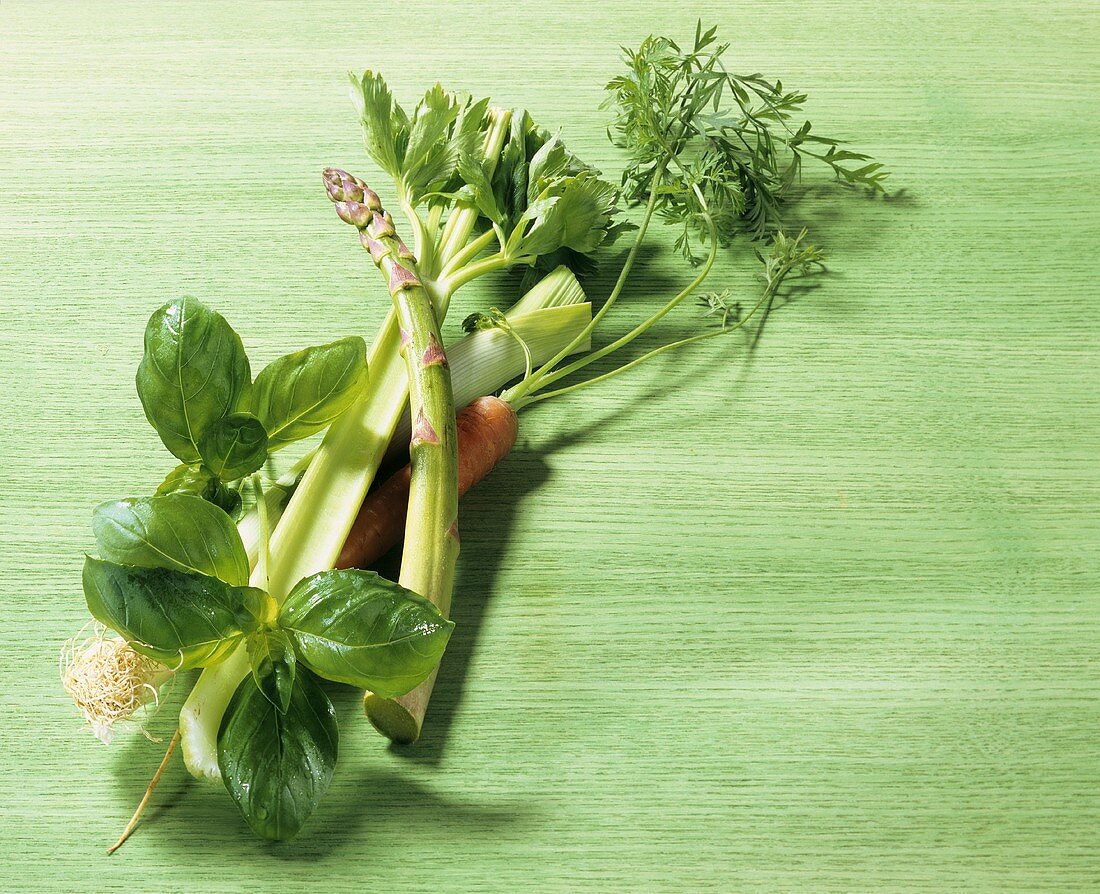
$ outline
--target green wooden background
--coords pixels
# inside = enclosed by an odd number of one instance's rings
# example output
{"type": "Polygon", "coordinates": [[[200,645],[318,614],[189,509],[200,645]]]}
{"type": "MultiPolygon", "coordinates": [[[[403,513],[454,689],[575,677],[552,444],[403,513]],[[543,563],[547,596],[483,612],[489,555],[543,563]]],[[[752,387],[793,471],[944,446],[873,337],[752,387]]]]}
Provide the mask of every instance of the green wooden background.
{"type": "MultiPolygon", "coordinates": [[[[170,891],[1036,891],[1100,890],[1100,401],[1100,187],[1100,14],[1095,3],[720,3],[679,6],[652,2],[449,4],[24,4],[0,3],[0,455],[3,468],[0,889],[23,892],[170,891]],[[223,792],[190,783],[176,762],[143,829],[116,857],[105,857],[161,753],[137,736],[106,749],[84,732],[57,683],[56,651],[86,617],[78,577],[93,504],[150,488],[168,466],[131,386],[145,318],[160,302],[188,292],[225,311],[259,363],[306,344],[372,330],[387,301],[364,255],[333,216],[317,175],[329,163],[371,174],[344,84],[346,68],[380,68],[406,101],[435,80],[528,107],[612,176],[621,160],[603,137],[602,85],[616,70],[616,48],[656,31],[688,36],[697,13],[736,42],[737,68],[762,70],[809,91],[813,121],[887,161],[900,196],[874,202],[814,180],[795,212],[830,252],[834,273],[820,289],[775,313],[751,361],[742,343],[715,343],[524,417],[520,448],[465,503],[455,634],[421,745],[389,751],[358,714],[352,692],[336,694],[343,727],[342,762],[326,803],[296,842],[273,847],[250,839],[223,792]]],[[[668,249],[655,253],[608,331],[620,332],[686,272],[668,249]]],[[[744,251],[725,258],[714,283],[748,288],[744,251]]],[[[688,309],[663,327],[669,336],[694,325],[688,309]]]]}

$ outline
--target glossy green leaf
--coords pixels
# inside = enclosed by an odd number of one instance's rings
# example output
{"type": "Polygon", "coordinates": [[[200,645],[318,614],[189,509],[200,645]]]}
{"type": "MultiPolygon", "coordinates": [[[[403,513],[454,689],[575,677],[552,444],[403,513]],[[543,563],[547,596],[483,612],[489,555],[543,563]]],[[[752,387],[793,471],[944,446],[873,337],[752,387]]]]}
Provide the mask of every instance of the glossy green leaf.
{"type": "Polygon", "coordinates": [[[573,170],[576,160],[566,149],[558,136],[554,135],[541,145],[532,157],[529,164],[528,177],[527,200],[531,203],[546,189],[557,180],[577,171],[573,170]]]}
{"type": "Polygon", "coordinates": [[[240,536],[230,517],[221,509],[199,497],[187,494],[166,494],[157,496],[103,503],[94,510],[92,526],[101,558],[118,564],[192,572],[217,578],[233,586],[246,586],[249,576],[249,561],[240,536]]]}
{"type": "Polygon", "coordinates": [[[156,491],[157,495],[180,493],[197,496],[219,507],[233,518],[240,509],[242,501],[238,491],[229,487],[200,463],[181,464],[168,474],[156,491]]]}
{"type": "Polygon", "coordinates": [[[171,667],[181,669],[210,665],[225,657],[243,635],[255,626],[252,617],[244,608],[245,588],[234,587],[213,577],[162,568],[145,568],[86,557],[83,575],[84,592],[91,615],[105,625],[115,630],[137,650],[171,667]]]}
{"type": "Polygon", "coordinates": [[[319,572],[298,582],[284,602],[278,624],[290,634],[301,661],[316,673],[328,679],[368,689],[383,697],[396,697],[409,691],[425,679],[439,662],[454,626],[430,601],[372,572],[353,570],[319,572]]]}
{"type": "Polygon", "coordinates": [[[325,345],[308,348],[277,359],[262,370],[255,380],[252,397],[253,411],[267,430],[269,452],[322,430],[344,411],[362,394],[367,381],[366,345],[360,337],[349,337],[325,345]]]}
{"type": "Polygon", "coordinates": [[[165,305],[152,315],[145,330],[145,352],[137,373],[137,390],[147,417],[168,449],[184,463],[200,460],[199,441],[206,428],[216,420],[247,405],[251,382],[249,363],[239,337],[221,315],[209,309],[195,298],[183,298],[165,305]]]}
{"type": "Polygon", "coordinates": [[[250,474],[260,468],[267,459],[268,451],[268,436],[265,427],[257,417],[248,412],[236,412],[215,420],[206,427],[199,440],[199,449],[204,464],[216,476],[224,481],[231,481],[250,474]]]}
{"type": "Polygon", "coordinates": [[[288,711],[296,672],[296,658],[293,646],[286,632],[278,629],[264,629],[251,634],[247,640],[247,650],[253,679],[264,696],[284,714],[288,711]]]}
{"type": "Polygon", "coordinates": [[[301,670],[294,675],[286,712],[282,712],[263,694],[251,675],[245,677],[228,704],[217,739],[218,761],[223,783],[252,830],[264,839],[285,840],[294,836],[316,808],[332,778],[338,755],[338,726],[331,702],[309,672],[301,670]]]}

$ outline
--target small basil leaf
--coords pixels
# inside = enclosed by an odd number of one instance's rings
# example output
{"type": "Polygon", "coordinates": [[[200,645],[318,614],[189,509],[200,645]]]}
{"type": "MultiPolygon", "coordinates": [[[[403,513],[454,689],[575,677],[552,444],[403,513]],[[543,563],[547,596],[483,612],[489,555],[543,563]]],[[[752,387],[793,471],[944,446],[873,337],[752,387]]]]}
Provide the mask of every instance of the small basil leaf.
{"type": "Polygon", "coordinates": [[[296,670],[296,659],[292,643],[286,633],[277,629],[257,631],[247,639],[247,651],[254,681],[264,696],[284,714],[288,712],[296,670]]]}
{"type": "Polygon", "coordinates": [[[83,587],[90,612],[97,620],[116,631],[138,651],[174,668],[183,669],[210,665],[225,657],[243,634],[253,628],[254,623],[243,607],[245,588],[237,588],[209,576],[160,568],[143,568],[86,557],[83,575],[83,587]]]}
{"type": "Polygon", "coordinates": [[[328,679],[368,689],[382,697],[395,697],[406,693],[426,679],[439,662],[454,626],[430,601],[372,572],[353,570],[326,571],[303,579],[295,586],[282,606],[278,624],[289,633],[301,661],[317,674],[328,679]]]}
{"type": "Polygon", "coordinates": [[[177,493],[101,504],[94,510],[92,526],[101,557],[118,564],[192,572],[217,578],[233,586],[244,586],[249,580],[249,561],[240,536],[230,517],[221,509],[197,496],[177,493]]]}
{"type": "Polygon", "coordinates": [[[199,440],[199,450],[205,465],[214,475],[223,480],[234,480],[250,474],[260,468],[268,457],[268,437],[264,425],[253,414],[241,412],[227,415],[209,424],[203,432],[199,440]]]}
{"type": "Polygon", "coordinates": [[[221,316],[192,297],[171,302],[154,312],[147,325],[144,338],[145,351],[136,376],[137,390],[147,417],[168,449],[184,463],[200,460],[199,438],[212,422],[247,405],[251,386],[249,363],[239,336],[221,316]]]}
{"type": "Polygon", "coordinates": [[[268,432],[268,451],[273,451],[322,430],[350,406],[363,391],[367,380],[366,346],[360,337],[348,337],[329,344],[305,349],[279,358],[263,369],[256,378],[252,398],[253,410],[268,432]]]}
{"type": "Polygon", "coordinates": [[[167,476],[157,490],[157,495],[177,493],[187,494],[200,497],[222,509],[233,518],[241,508],[242,500],[239,492],[226,486],[224,482],[200,463],[180,464],[167,476]]]}
{"type": "Polygon", "coordinates": [[[169,473],[158,487],[155,494],[159,495],[181,493],[205,498],[216,478],[206,468],[199,463],[185,463],[179,465],[169,473]]]}
{"type": "Polygon", "coordinates": [[[218,761],[223,783],[252,830],[264,839],[285,840],[294,836],[316,808],[332,778],[338,754],[338,727],[331,701],[308,672],[303,670],[294,675],[286,711],[281,713],[261,691],[251,675],[244,678],[229,703],[217,738],[218,761]]]}
{"type": "Polygon", "coordinates": [[[279,610],[277,601],[268,593],[261,589],[248,586],[243,592],[243,602],[244,608],[253,619],[255,628],[274,628],[279,610]]]}

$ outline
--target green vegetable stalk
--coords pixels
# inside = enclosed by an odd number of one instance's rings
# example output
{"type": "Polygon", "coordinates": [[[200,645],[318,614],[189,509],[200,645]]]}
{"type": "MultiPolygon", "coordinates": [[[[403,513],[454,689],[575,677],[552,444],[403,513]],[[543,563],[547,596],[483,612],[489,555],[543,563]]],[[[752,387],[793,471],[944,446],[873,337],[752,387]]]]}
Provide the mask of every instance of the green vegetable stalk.
{"type": "MultiPolygon", "coordinates": [[[[340,418],[334,421],[272,537],[272,591],[285,590],[303,576],[332,567],[405,409],[408,384],[405,366],[400,354],[400,329],[396,309],[387,315],[367,357],[371,378],[371,389],[340,418]]],[[[433,257],[449,259],[448,246],[464,248],[478,217],[478,210],[468,202],[453,209],[440,242],[432,250],[433,257]]],[[[509,114],[491,109],[484,139],[484,158],[494,161],[507,132],[509,114]]],[[[335,202],[355,201],[361,187],[333,172],[326,172],[325,180],[330,198],[335,202]]],[[[427,281],[423,283],[441,317],[445,312],[451,296],[461,283],[427,281]]],[[[417,251],[429,250],[429,238],[422,237],[418,226],[417,251]]]]}
{"type": "MultiPolygon", "coordinates": [[[[446,617],[449,612],[455,564],[459,550],[458,528],[457,447],[454,401],[447,361],[431,298],[421,284],[412,254],[397,236],[391,216],[383,210],[377,195],[360,181],[341,171],[328,171],[325,179],[340,177],[342,195],[354,194],[358,200],[336,202],[336,210],[341,218],[359,229],[362,243],[386,278],[399,322],[401,352],[407,366],[412,430],[410,446],[411,473],[408,512],[399,584],[431,600],[446,617]]],[[[418,697],[419,687],[399,701],[371,695],[367,698],[368,716],[385,733],[398,741],[413,741],[418,737],[428,696],[418,697]]],[[[435,675],[425,683],[429,693],[435,675]]]]}

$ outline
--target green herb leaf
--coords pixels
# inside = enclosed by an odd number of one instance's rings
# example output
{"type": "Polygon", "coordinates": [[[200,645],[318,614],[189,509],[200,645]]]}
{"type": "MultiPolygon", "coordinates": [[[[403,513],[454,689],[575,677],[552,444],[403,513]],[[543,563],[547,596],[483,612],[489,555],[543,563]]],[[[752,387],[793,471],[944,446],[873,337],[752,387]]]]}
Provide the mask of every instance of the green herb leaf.
{"type": "Polygon", "coordinates": [[[658,196],[656,210],[666,221],[683,228],[676,244],[688,259],[696,260],[692,244],[709,238],[709,220],[713,220],[720,241],[726,243],[741,232],[758,239],[783,226],[783,205],[800,178],[804,160],[815,158],[846,183],[882,192],[885,171],[862,154],[839,148],[838,140],[812,134],[809,120],[797,125],[807,96],[757,74],[734,74],[723,58],[730,44],[716,42],[716,30],[697,27],[694,45],[687,49],[664,37],[647,37],[635,51],[624,50],[626,71],[608,83],[609,103],[617,109],[613,141],[631,153],[631,162],[623,174],[624,192],[631,201],[645,201],[653,190],[658,196]],[[698,196],[705,200],[705,215],[698,196]]]}
{"type": "Polygon", "coordinates": [[[491,309],[489,313],[476,311],[468,315],[462,322],[461,326],[464,332],[469,333],[481,330],[500,329],[507,328],[507,321],[499,310],[491,309]]]}
{"type": "Polygon", "coordinates": [[[409,691],[425,679],[438,664],[454,626],[430,601],[372,572],[354,570],[325,571],[303,579],[295,586],[282,606],[278,624],[289,633],[301,661],[321,677],[369,689],[382,697],[396,697],[409,691]]]}
{"type": "Polygon", "coordinates": [[[254,681],[264,696],[285,715],[289,709],[296,672],[296,658],[292,644],[286,632],[276,629],[268,629],[255,632],[247,640],[247,652],[254,681]]]}
{"type": "Polygon", "coordinates": [[[402,181],[408,199],[415,204],[425,195],[443,187],[455,172],[458,160],[458,148],[451,137],[454,125],[462,108],[468,101],[468,97],[461,97],[446,92],[437,84],[427,92],[415,110],[409,129],[402,167],[402,181]]]}
{"type": "Polygon", "coordinates": [[[487,162],[483,148],[489,99],[485,98],[465,108],[455,129],[454,142],[456,149],[458,175],[467,186],[478,209],[491,223],[498,224],[502,223],[502,213],[495,196],[491,180],[487,172],[487,162]]]}
{"type": "Polygon", "coordinates": [[[253,411],[267,431],[269,453],[322,430],[349,407],[364,390],[368,378],[365,343],[360,337],[349,337],[325,345],[308,348],[277,359],[262,370],[257,377],[252,392],[253,411]]]}
{"type": "Polygon", "coordinates": [[[262,692],[251,674],[241,682],[226,710],[218,736],[218,762],[224,784],[251,829],[262,838],[285,841],[297,833],[318,805],[332,778],[338,755],[338,727],[332,703],[311,675],[304,670],[294,674],[286,710],[281,712],[262,692]]]}
{"type": "Polygon", "coordinates": [[[199,497],[222,509],[232,517],[240,509],[242,500],[238,492],[226,486],[224,482],[200,463],[185,463],[178,466],[168,474],[156,491],[156,495],[175,494],[186,494],[199,497]]]}
{"type": "Polygon", "coordinates": [[[524,255],[545,255],[562,248],[568,248],[582,255],[592,253],[605,239],[614,214],[617,191],[609,184],[590,174],[581,174],[551,183],[539,195],[538,200],[530,204],[523,220],[532,222],[519,241],[517,252],[524,255]]]}
{"type": "Polygon", "coordinates": [[[216,420],[247,405],[251,382],[249,364],[239,337],[221,315],[207,308],[195,298],[184,298],[167,304],[153,313],[147,325],[144,338],[145,350],[136,378],[137,390],[147,417],[168,449],[183,462],[191,463],[200,459],[199,441],[206,428],[216,420]]]}
{"type": "Polygon", "coordinates": [[[246,412],[235,412],[213,421],[205,428],[199,440],[199,448],[204,464],[221,480],[234,480],[250,474],[262,466],[268,456],[268,436],[264,426],[256,416],[246,412]]]}
{"type": "Polygon", "coordinates": [[[245,586],[249,578],[249,561],[240,536],[230,517],[221,509],[197,496],[182,494],[167,494],[158,496],[103,503],[94,510],[92,526],[101,557],[113,563],[194,573],[215,577],[232,586],[245,586]]]}
{"type": "Polygon", "coordinates": [[[213,577],[162,568],[144,568],[86,557],[82,584],[89,609],[97,620],[116,631],[138,651],[176,669],[207,666],[225,657],[254,623],[244,606],[246,588],[235,587],[213,577]]]}
{"type": "Polygon", "coordinates": [[[381,168],[396,179],[401,173],[400,162],[396,142],[397,134],[408,128],[408,116],[394,99],[383,77],[368,70],[361,77],[348,73],[352,84],[351,95],[359,111],[367,152],[381,168]]]}

